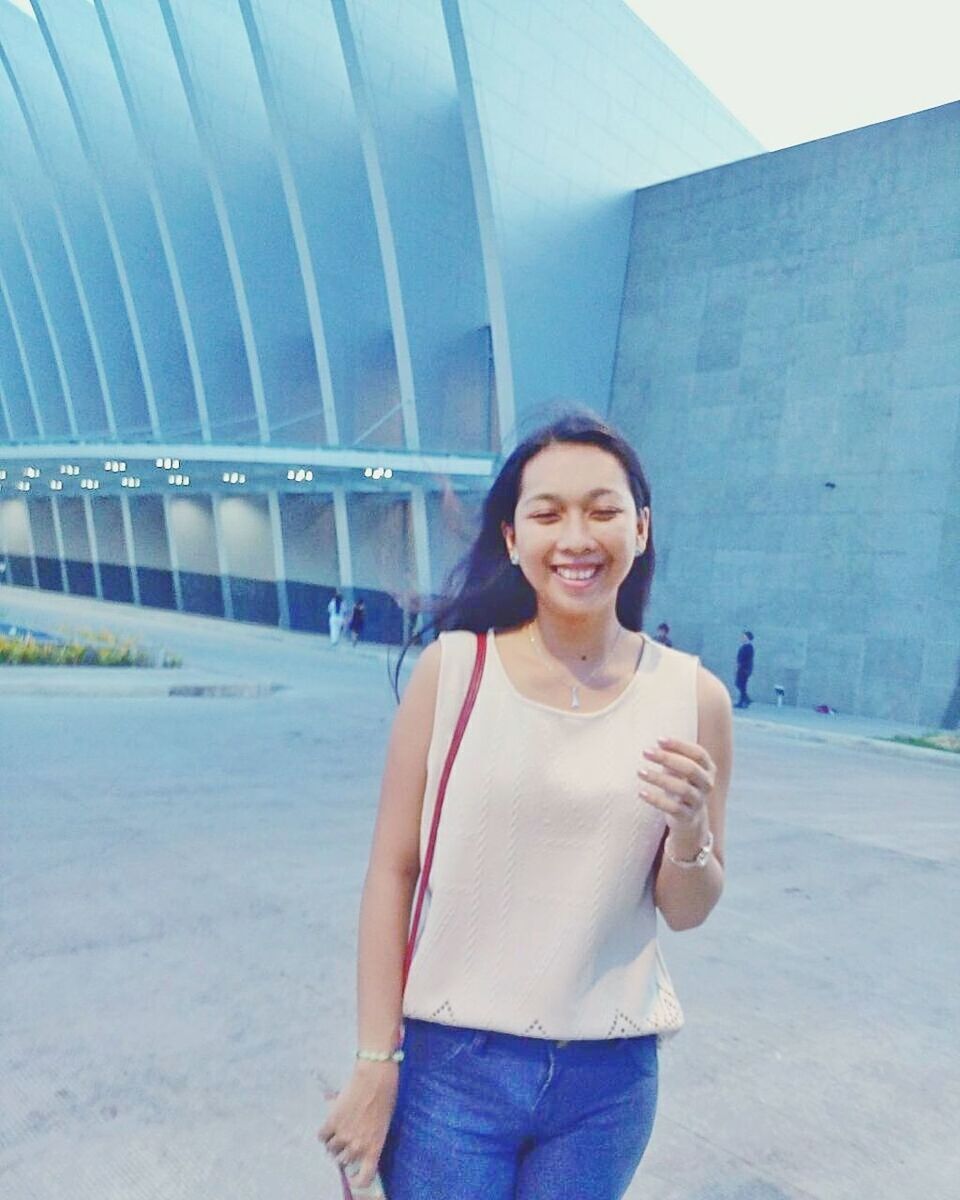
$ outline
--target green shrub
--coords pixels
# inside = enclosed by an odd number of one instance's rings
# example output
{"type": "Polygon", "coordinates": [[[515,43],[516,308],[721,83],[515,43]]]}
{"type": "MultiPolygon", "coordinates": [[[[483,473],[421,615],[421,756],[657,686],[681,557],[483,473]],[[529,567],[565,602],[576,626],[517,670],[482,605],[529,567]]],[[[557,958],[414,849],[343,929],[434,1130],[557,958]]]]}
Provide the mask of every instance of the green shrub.
{"type": "MultiPolygon", "coordinates": [[[[121,638],[109,631],[90,632],[82,631],[77,633],[64,633],[65,640],[61,642],[38,641],[29,636],[21,638],[0,634],[0,665],[43,665],[152,667],[155,663],[154,656],[131,639],[121,638]]],[[[158,657],[156,665],[166,668],[182,667],[182,658],[167,651],[163,651],[158,657]]]]}
{"type": "Polygon", "coordinates": [[[944,732],[935,732],[916,737],[899,735],[892,738],[895,742],[955,753],[960,753],[960,733],[944,732]]]}

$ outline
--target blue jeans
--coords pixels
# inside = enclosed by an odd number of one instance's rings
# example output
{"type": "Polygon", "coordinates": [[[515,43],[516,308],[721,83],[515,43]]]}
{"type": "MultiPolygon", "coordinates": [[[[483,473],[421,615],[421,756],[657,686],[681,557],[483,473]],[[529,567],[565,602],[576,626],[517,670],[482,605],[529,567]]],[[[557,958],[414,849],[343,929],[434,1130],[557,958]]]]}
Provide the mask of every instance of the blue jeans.
{"type": "Polygon", "coordinates": [[[656,1036],[565,1043],[409,1020],[405,1024],[405,1058],[401,1066],[397,1105],[380,1162],[380,1172],[388,1200],[616,1200],[626,1191],[649,1141],[656,1109],[658,1069],[656,1036]]]}

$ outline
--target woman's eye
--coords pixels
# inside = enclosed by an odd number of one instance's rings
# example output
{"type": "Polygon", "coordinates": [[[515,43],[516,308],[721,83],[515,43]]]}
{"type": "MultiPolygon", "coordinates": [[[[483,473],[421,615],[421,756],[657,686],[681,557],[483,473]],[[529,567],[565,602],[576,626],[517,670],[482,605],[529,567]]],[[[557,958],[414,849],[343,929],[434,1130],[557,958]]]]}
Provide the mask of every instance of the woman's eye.
{"type": "Polygon", "coordinates": [[[604,509],[594,511],[594,516],[603,519],[611,519],[619,515],[621,510],[615,509],[604,509]]]}
{"type": "Polygon", "coordinates": [[[547,511],[530,514],[534,520],[548,520],[556,517],[556,513],[547,511]]]}

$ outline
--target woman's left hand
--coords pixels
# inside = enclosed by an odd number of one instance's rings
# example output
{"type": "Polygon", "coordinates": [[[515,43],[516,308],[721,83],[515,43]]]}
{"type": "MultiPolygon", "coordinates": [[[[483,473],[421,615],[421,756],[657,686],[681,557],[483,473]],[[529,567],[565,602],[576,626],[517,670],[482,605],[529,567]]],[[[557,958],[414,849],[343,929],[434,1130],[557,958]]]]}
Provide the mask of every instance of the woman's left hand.
{"type": "Polygon", "coordinates": [[[641,780],[639,794],[644,801],[664,813],[670,831],[680,833],[709,829],[707,803],[716,783],[717,769],[709,753],[700,745],[674,738],[661,738],[656,748],[643,751],[649,766],[638,771],[641,780]]]}

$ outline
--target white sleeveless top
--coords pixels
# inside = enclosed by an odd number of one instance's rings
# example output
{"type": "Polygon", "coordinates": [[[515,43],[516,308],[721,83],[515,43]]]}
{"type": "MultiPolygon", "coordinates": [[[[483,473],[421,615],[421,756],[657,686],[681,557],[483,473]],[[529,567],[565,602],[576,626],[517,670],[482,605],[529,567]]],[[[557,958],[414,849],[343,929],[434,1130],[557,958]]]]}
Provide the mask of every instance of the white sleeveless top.
{"type": "MultiPolygon", "coordinates": [[[[420,932],[404,998],[403,1015],[446,1024],[559,1040],[601,1039],[677,1032],[684,1019],[658,946],[652,866],[666,827],[663,815],[638,796],[642,752],[663,735],[697,741],[697,658],[647,639],[636,674],[621,695],[599,712],[562,711],[520,695],[507,676],[491,631],[481,686],[449,781],[420,932]]],[[[471,632],[442,633],[440,676],[421,827],[421,854],[425,852],[439,780],[475,660],[476,638],[471,632]]]]}

